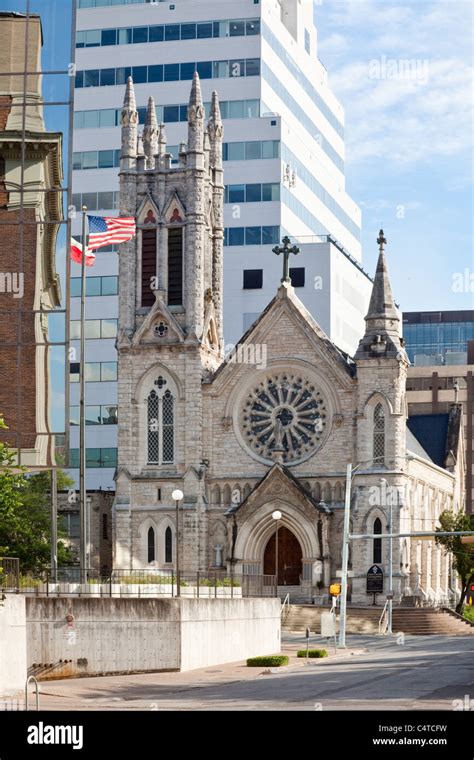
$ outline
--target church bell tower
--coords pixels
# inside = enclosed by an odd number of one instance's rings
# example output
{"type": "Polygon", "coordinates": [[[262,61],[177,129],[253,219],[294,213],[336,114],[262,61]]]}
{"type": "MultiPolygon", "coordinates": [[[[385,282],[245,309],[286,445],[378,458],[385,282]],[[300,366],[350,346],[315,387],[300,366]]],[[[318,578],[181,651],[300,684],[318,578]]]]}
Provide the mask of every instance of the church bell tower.
{"type": "Polygon", "coordinates": [[[157,124],[155,102],[149,98],[145,123],[140,135],[133,81],[128,79],[121,118],[122,142],[120,173],[120,214],[136,217],[137,237],[119,247],[119,327],[117,343],[119,359],[119,432],[116,498],[114,508],[114,566],[133,569],[171,561],[162,528],[176,531],[171,493],[176,487],[185,493],[181,506],[180,542],[185,547],[189,570],[198,569],[206,527],[205,473],[207,465],[203,460],[202,384],[223,360],[222,304],[223,242],[223,207],[224,195],[222,157],[223,130],[217,93],[213,93],[211,110],[207,126],[198,73],[194,73],[188,109],[188,141],[180,145],[177,157],[168,152],[164,124],[157,124]],[[148,512],[147,535],[143,537],[143,511],[148,512]]]}

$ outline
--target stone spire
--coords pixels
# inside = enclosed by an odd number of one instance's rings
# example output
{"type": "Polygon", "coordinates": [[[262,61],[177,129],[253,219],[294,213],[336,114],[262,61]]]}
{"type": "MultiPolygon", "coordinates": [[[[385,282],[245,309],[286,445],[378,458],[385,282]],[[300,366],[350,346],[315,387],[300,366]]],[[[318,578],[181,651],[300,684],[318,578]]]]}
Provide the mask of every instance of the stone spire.
{"type": "Polygon", "coordinates": [[[132,169],[135,165],[137,150],[138,126],[138,115],[132,77],[128,77],[123,105],[121,113],[121,125],[122,129],[121,136],[121,170],[132,169]]]}
{"type": "Polygon", "coordinates": [[[210,163],[213,168],[222,169],[222,152],[223,130],[223,125],[221,115],[218,95],[215,90],[212,95],[211,109],[208,124],[208,129],[210,140],[211,149],[210,156],[210,163]]]}
{"type": "Polygon", "coordinates": [[[164,156],[165,152],[166,154],[167,138],[164,123],[160,123],[159,127],[158,144],[158,152],[159,156],[164,156]]]}
{"type": "Polygon", "coordinates": [[[156,112],[154,99],[150,95],[148,102],[147,112],[143,132],[143,146],[146,159],[146,169],[155,169],[155,156],[158,152],[159,144],[159,130],[156,117],[156,112]]]}
{"type": "Polygon", "coordinates": [[[199,75],[196,71],[194,74],[188,108],[188,153],[202,153],[204,145],[204,108],[202,100],[201,88],[199,75]]]}
{"type": "Polygon", "coordinates": [[[355,359],[382,357],[398,357],[405,356],[403,345],[400,335],[400,315],[395,303],[392,292],[385,255],[385,247],[387,241],[381,228],[377,241],[379,248],[379,254],[368,312],[365,318],[366,326],[365,333],[356,352],[355,359]]]}

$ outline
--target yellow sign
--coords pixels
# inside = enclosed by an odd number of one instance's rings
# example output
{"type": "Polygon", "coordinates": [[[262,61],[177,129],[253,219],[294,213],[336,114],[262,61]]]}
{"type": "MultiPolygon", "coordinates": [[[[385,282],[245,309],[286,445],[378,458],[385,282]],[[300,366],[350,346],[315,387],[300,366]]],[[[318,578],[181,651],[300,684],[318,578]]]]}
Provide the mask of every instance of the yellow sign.
{"type": "Polygon", "coordinates": [[[339,583],[334,583],[330,585],[329,591],[332,596],[339,596],[341,593],[341,584],[339,583]]]}

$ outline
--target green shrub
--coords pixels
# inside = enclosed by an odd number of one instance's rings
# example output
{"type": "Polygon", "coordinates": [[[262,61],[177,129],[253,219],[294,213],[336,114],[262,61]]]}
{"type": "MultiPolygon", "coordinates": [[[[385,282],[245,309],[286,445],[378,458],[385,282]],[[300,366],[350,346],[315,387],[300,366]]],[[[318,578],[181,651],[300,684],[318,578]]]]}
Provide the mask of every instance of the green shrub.
{"type": "Polygon", "coordinates": [[[468,620],[474,623],[474,606],[470,605],[464,605],[462,613],[462,616],[468,620]]]}
{"type": "MultiPolygon", "coordinates": [[[[308,658],[324,658],[328,656],[327,650],[323,649],[311,649],[308,651],[308,658]]],[[[297,651],[297,657],[307,657],[307,651],[304,649],[297,651]]]]}
{"type": "Polygon", "coordinates": [[[263,666],[272,667],[278,667],[288,665],[289,661],[288,656],[284,655],[274,655],[270,656],[263,656],[251,658],[247,659],[247,667],[259,667],[263,666]]]}
{"type": "Polygon", "coordinates": [[[223,582],[223,586],[226,587],[240,587],[241,583],[237,580],[233,580],[230,578],[224,578],[223,582]]]}
{"type": "Polygon", "coordinates": [[[19,588],[38,588],[44,582],[39,578],[28,575],[20,575],[19,582],[19,588]]]}

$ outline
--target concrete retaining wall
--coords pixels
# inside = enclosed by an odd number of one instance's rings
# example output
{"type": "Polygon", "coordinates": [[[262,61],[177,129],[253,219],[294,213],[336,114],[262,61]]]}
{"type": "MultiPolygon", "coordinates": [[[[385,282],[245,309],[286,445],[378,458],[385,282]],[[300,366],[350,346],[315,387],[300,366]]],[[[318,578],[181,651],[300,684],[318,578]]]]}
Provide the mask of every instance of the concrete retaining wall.
{"type": "Polygon", "coordinates": [[[199,599],[78,598],[72,597],[44,598],[26,598],[27,638],[27,658],[29,670],[43,680],[71,676],[167,670],[188,670],[243,659],[250,656],[278,652],[280,647],[280,601],[273,599],[199,599]]]}
{"type": "Polygon", "coordinates": [[[0,602],[0,696],[12,696],[24,690],[27,673],[25,596],[17,595],[11,595],[7,594],[5,599],[0,602]]]}

